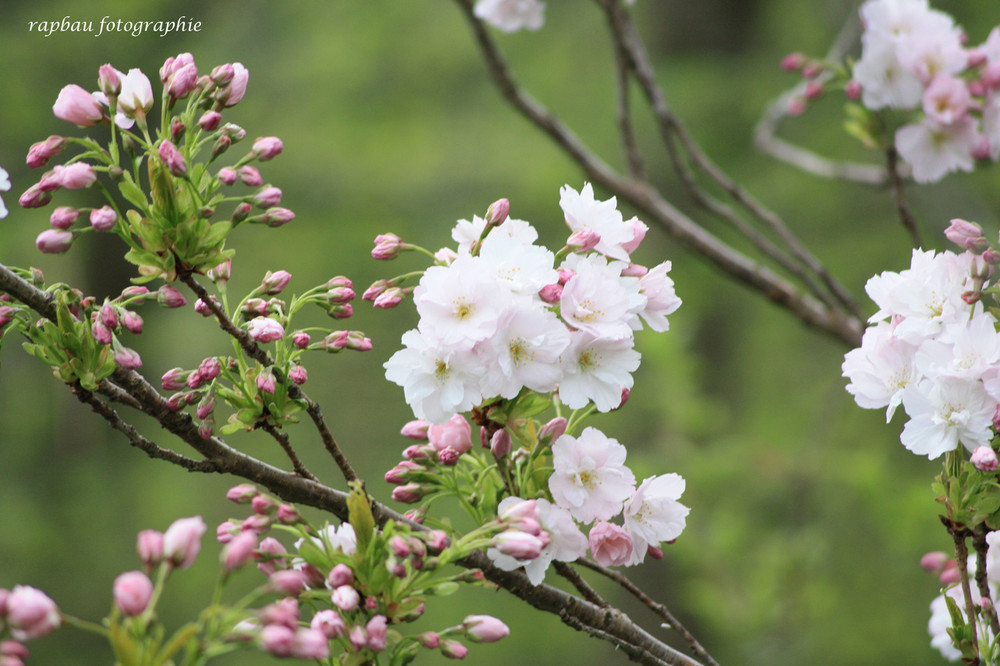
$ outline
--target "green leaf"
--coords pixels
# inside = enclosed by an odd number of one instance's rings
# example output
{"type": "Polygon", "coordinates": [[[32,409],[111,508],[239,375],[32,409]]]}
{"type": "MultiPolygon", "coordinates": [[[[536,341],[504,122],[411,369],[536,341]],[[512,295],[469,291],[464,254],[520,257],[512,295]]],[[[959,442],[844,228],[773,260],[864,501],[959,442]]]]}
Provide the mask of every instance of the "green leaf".
{"type": "Polygon", "coordinates": [[[119,183],[119,189],[123,197],[129,202],[138,208],[144,211],[148,209],[149,203],[142,189],[137,186],[129,177],[119,183]]]}
{"type": "Polygon", "coordinates": [[[363,488],[363,484],[360,480],[351,483],[352,489],[348,499],[349,521],[355,532],[357,539],[357,552],[364,552],[374,537],[375,523],[369,499],[363,488]]]}

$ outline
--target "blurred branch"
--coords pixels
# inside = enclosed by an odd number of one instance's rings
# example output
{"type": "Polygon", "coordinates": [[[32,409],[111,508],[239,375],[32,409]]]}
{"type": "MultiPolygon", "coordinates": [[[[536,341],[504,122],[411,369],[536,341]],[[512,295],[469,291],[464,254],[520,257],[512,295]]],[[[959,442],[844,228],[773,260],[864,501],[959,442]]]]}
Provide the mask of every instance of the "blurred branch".
{"type": "Polygon", "coordinates": [[[919,248],[923,246],[917,225],[904,196],[904,183],[900,173],[899,155],[894,145],[887,148],[887,172],[898,214],[903,225],[911,237],[914,247],[919,248]]]}
{"type": "MultiPolygon", "coordinates": [[[[817,328],[851,346],[859,346],[862,330],[862,320],[847,303],[850,299],[842,288],[833,288],[834,296],[846,305],[836,307],[810,293],[806,293],[768,268],[730,247],[665,200],[649,183],[619,174],[586,147],[580,139],[553,114],[528,94],[517,84],[504,58],[482,23],[474,16],[472,0],[455,0],[466,17],[492,80],[506,100],[524,117],[545,133],[579,165],[590,180],[613,193],[642,212],[646,220],[659,226],[706,258],[722,271],[790,311],[806,324],[817,328]]],[[[773,225],[776,219],[700,155],[686,134],[681,134],[689,152],[698,158],[699,167],[713,174],[736,200],[773,225]]],[[[633,51],[635,38],[619,38],[628,46],[633,62],[637,61],[633,51]]],[[[810,262],[808,256],[796,251],[799,260],[816,267],[818,262],[810,262]]],[[[833,285],[833,280],[819,267],[823,281],[833,285]]],[[[645,86],[647,96],[657,96],[656,91],[645,86]]],[[[616,0],[599,0],[604,4],[617,6],[616,0]]],[[[668,121],[669,110],[663,109],[664,117],[662,124],[668,121]]]]}
{"type": "MultiPolygon", "coordinates": [[[[344,521],[349,520],[348,495],[297,473],[284,471],[232,448],[217,436],[202,437],[196,424],[189,414],[172,411],[164,398],[142,375],[119,367],[104,384],[111,395],[128,394],[127,402],[154,419],[166,430],[186,443],[205,458],[198,462],[157,446],[137,433],[136,429],[91,392],[76,388],[77,397],[92,407],[116,429],[124,433],[132,444],[141,448],[153,457],[167,461],[192,471],[230,474],[258,484],[287,501],[323,510],[344,521]]],[[[483,551],[476,551],[459,562],[463,567],[481,570],[486,578],[538,609],[559,616],[567,625],[620,646],[637,662],[654,666],[701,666],[697,662],[653,637],[619,610],[601,606],[548,585],[532,585],[523,571],[507,572],[494,567],[483,551]]],[[[4,265],[0,263],[0,290],[29,307],[40,316],[54,320],[56,314],[51,295],[29,283],[4,265]]],[[[391,520],[408,524],[414,529],[425,529],[377,501],[372,501],[372,511],[377,522],[382,525],[391,520]]],[[[227,317],[220,324],[240,332],[227,317]]]]}

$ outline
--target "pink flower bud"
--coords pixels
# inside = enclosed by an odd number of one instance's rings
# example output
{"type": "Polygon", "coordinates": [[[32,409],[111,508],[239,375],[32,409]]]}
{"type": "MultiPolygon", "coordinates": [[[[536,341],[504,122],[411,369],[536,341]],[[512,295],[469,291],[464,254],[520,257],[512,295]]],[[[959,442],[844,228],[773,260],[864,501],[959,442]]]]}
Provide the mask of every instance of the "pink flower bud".
{"type": "Polygon", "coordinates": [[[260,222],[271,227],[280,227],[295,219],[295,213],[288,209],[281,207],[273,207],[268,209],[263,216],[260,216],[260,222]]]}
{"type": "Polygon", "coordinates": [[[137,552],[141,562],[149,569],[153,568],[161,562],[163,557],[164,534],[155,530],[143,530],[138,533],[137,540],[137,552]]]}
{"type": "Polygon", "coordinates": [[[174,308],[183,307],[188,302],[181,292],[171,285],[162,285],[157,292],[157,301],[159,304],[169,308],[174,308]]]}
{"type": "Polygon", "coordinates": [[[282,152],[283,144],[281,140],[274,136],[258,138],[254,142],[251,151],[257,159],[264,161],[272,159],[282,152]]]}
{"type": "Polygon", "coordinates": [[[997,470],[998,466],[998,458],[996,452],[989,446],[980,446],[971,455],[970,460],[979,471],[988,472],[993,472],[997,470]]]}
{"type": "Polygon", "coordinates": [[[295,633],[291,656],[300,659],[323,660],[327,659],[330,654],[329,640],[323,632],[317,629],[307,628],[299,628],[295,633]]]}
{"type": "Polygon", "coordinates": [[[567,245],[572,251],[580,253],[586,253],[595,248],[601,242],[601,235],[591,229],[581,229],[571,234],[567,241],[567,245]]]}
{"type": "Polygon", "coordinates": [[[295,365],[289,369],[288,374],[289,379],[296,385],[301,385],[305,383],[308,377],[306,369],[299,365],[295,365]]]}
{"type": "Polygon", "coordinates": [[[240,141],[245,138],[246,134],[245,130],[238,125],[231,123],[226,123],[222,128],[221,132],[226,137],[230,138],[234,143],[240,141]]]}
{"type": "Polygon", "coordinates": [[[249,77],[249,72],[242,64],[237,62],[230,65],[224,65],[230,70],[224,71],[217,79],[213,70],[212,78],[224,86],[216,94],[216,98],[223,106],[228,107],[234,106],[242,99],[245,94],[249,77]],[[224,84],[220,81],[227,81],[224,84]]]}
{"type": "Polygon", "coordinates": [[[375,652],[380,652],[386,650],[387,626],[387,618],[383,615],[379,614],[371,618],[365,627],[367,635],[367,648],[375,652]]]}
{"type": "Polygon", "coordinates": [[[28,648],[19,642],[11,640],[0,641],[0,658],[0,663],[4,663],[7,666],[23,666],[23,660],[27,658],[29,654],[28,648]],[[3,659],[9,660],[5,663],[3,659]]]}
{"type": "Polygon", "coordinates": [[[276,379],[272,372],[262,372],[257,375],[256,384],[259,391],[263,393],[274,394],[276,389],[276,379]]]}
{"type": "Polygon", "coordinates": [[[642,277],[649,272],[649,268],[638,264],[632,263],[622,270],[621,275],[624,277],[642,277]]]}
{"type": "MultiPolygon", "coordinates": [[[[96,173],[90,164],[81,162],[77,162],[67,165],[56,165],[48,178],[48,182],[52,184],[47,187],[54,186],[72,190],[81,189],[88,187],[96,181],[96,173]]],[[[44,176],[42,182],[47,182],[44,176]]]]}
{"type": "Polygon", "coordinates": [[[160,144],[158,151],[159,157],[172,174],[179,177],[187,174],[187,169],[185,161],[179,150],[171,141],[163,140],[160,144]]]}
{"type": "Polygon", "coordinates": [[[423,420],[413,420],[405,424],[401,430],[400,434],[412,440],[422,442],[427,441],[428,431],[430,424],[423,420]]]}
{"type": "Polygon", "coordinates": [[[102,231],[110,230],[114,228],[118,218],[114,209],[107,205],[99,209],[92,209],[89,216],[90,224],[95,230],[102,231]]]}
{"type": "Polygon", "coordinates": [[[300,523],[302,519],[301,515],[295,507],[285,503],[283,503],[278,506],[276,513],[277,520],[281,523],[290,525],[300,523]]]}
{"type": "Polygon", "coordinates": [[[346,632],[346,624],[339,614],[335,611],[331,609],[326,609],[317,612],[313,617],[310,624],[311,628],[320,631],[329,639],[335,639],[342,635],[346,632]]]}
{"type": "Polygon", "coordinates": [[[91,329],[92,336],[99,344],[106,345],[111,344],[113,338],[112,333],[99,318],[92,324],[91,329]]]}
{"type": "Polygon", "coordinates": [[[558,284],[564,287],[566,283],[576,275],[575,271],[565,268],[561,268],[557,270],[558,278],[558,284]]]}
{"type": "Polygon", "coordinates": [[[507,530],[495,536],[493,540],[493,547],[503,554],[519,560],[532,560],[539,556],[545,545],[539,537],[517,530],[507,530]]]}
{"type": "Polygon", "coordinates": [[[136,616],[145,611],[151,599],[154,590],[152,582],[142,571],[130,571],[120,574],[115,580],[113,586],[113,594],[115,603],[125,616],[136,616]]]}
{"type": "Polygon", "coordinates": [[[122,322],[125,328],[131,333],[136,334],[140,334],[143,329],[143,320],[139,314],[129,310],[124,310],[122,318],[122,322]]]}
{"type": "Polygon", "coordinates": [[[193,61],[174,70],[170,77],[166,87],[166,91],[172,100],[182,99],[196,89],[198,81],[198,75],[197,68],[193,61]]]}
{"type": "Polygon", "coordinates": [[[800,70],[806,62],[806,59],[804,55],[800,53],[790,53],[783,58],[781,62],[781,68],[785,71],[791,72],[800,70]]]}
{"type": "Polygon", "coordinates": [[[65,138],[57,135],[52,135],[43,141],[34,143],[29,149],[26,159],[26,165],[31,168],[38,168],[46,165],[50,159],[59,153],[65,145],[65,138]]]}
{"type": "Polygon", "coordinates": [[[259,636],[260,645],[263,650],[277,657],[288,657],[292,656],[295,638],[295,630],[284,625],[276,624],[268,624],[261,629],[259,636]]]}
{"type": "Polygon", "coordinates": [[[440,636],[435,632],[430,631],[419,634],[416,638],[423,647],[430,649],[436,649],[440,642],[440,636]]]}
{"type": "Polygon", "coordinates": [[[363,626],[355,625],[348,630],[348,638],[355,651],[359,652],[364,649],[367,643],[367,635],[363,626]]]}
{"type": "Polygon", "coordinates": [[[539,292],[539,296],[543,302],[551,304],[559,303],[560,302],[563,290],[563,286],[558,284],[551,284],[543,287],[539,292]]]}
{"type": "Polygon", "coordinates": [[[55,228],[64,230],[70,228],[79,216],[80,211],[71,207],[59,207],[54,210],[50,217],[50,225],[55,228]]]}
{"type": "Polygon", "coordinates": [[[806,111],[806,101],[804,97],[794,96],[788,102],[786,110],[788,115],[793,117],[801,115],[806,111]]]}
{"type": "Polygon", "coordinates": [[[961,575],[954,560],[949,560],[945,565],[939,576],[939,582],[943,585],[950,585],[958,583],[961,579],[961,575]]]}
{"type": "Polygon", "coordinates": [[[33,587],[18,585],[13,588],[7,598],[6,605],[6,622],[13,638],[19,641],[34,640],[49,633],[61,625],[61,615],[54,601],[43,592],[33,587]]]}
{"type": "Polygon", "coordinates": [[[240,167],[237,171],[238,177],[243,184],[252,187],[258,187],[263,184],[263,180],[258,170],[252,166],[247,165],[240,167]]]}
{"type": "Polygon", "coordinates": [[[261,291],[266,294],[275,295],[281,292],[288,284],[292,276],[288,271],[280,270],[275,272],[267,271],[260,287],[261,291]]]}
{"type": "Polygon", "coordinates": [[[240,525],[235,524],[232,520],[227,520],[217,526],[216,531],[216,536],[218,543],[227,544],[231,542],[235,536],[241,533],[240,525]]]}
{"type": "Polygon", "coordinates": [[[589,532],[589,545],[594,559],[600,566],[623,566],[627,563],[632,553],[632,539],[628,532],[620,526],[607,522],[597,522],[589,532]]]}
{"type": "Polygon", "coordinates": [[[356,295],[352,287],[344,285],[330,288],[326,293],[325,297],[328,303],[339,304],[349,303],[355,299],[356,295]]]}
{"type": "Polygon", "coordinates": [[[249,503],[260,494],[256,486],[252,484],[239,484],[232,487],[227,491],[226,498],[231,501],[238,504],[247,504],[249,503]]]}
{"type": "Polygon", "coordinates": [[[406,291],[398,287],[391,287],[378,294],[373,300],[373,306],[382,309],[390,309],[399,305],[404,299],[406,295],[406,291]]]}
{"type": "Polygon", "coordinates": [[[445,657],[453,659],[462,659],[468,654],[468,648],[458,641],[451,639],[446,639],[440,643],[440,651],[445,657]]]}
{"type": "Polygon", "coordinates": [[[230,167],[224,167],[218,171],[217,177],[222,184],[227,185],[232,185],[237,181],[238,176],[235,170],[230,167]]]}
{"type": "Polygon", "coordinates": [[[276,503],[267,496],[258,494],[251,499],[251,507],[254,513],[261,515],[268,515],[276,510],[276,503]]]}
{"type": "Polygon", "coordinates": [[[498,641],[508,636],[510,632],[508,627],[503,622],[496,618],[488,615],[470,615],[463,620],[462,627],[465,631],[467,637],[476,642],[489,643],[498,641]]]}
{"type": "Polygon", "coordinates": [[[921,557],[920,562],[920,566],[925,570],[931,572],[938,572],[942,571],[951,559],[949,555],[943,552],[938,551],[936,552],[930,552],[921,557]]]}
{"type": "Polygon", "coordinates": [[[200,516],[179,519],[170,525],[163,536],[163,558],[184,569],[190,567],[200,550],[201,544],[200,540],[206,529],[206,525],[200,516]]]}
{"type": "Polygon", "coordinates": [[[24,208],[37,208],[47,205],[51,200],[51,194],[46,190],[42,189],[39,183],[32,186],[22,194],[19,200],[19,205],[24,208]]]}
{"type": "Polygon", "coordinates": [[[539,430],[538,437],[539,444],[544,445],[553,442],[565,433],[567,425],[567,420],[563,417],[555,417],[547,423],[539,430]]]}
{"type": "MultiPolygon", "coordinates": [[[[199,126],[203,131],[210,132],[218,128],[219,124],[221,123],[222,117],[220,113],[214,110],[207,111],[199,118],[197,122],[199,126]]],[[[235,171],[231,170],[233,174],[233,182],[235,182],[235,171]]]]}
{"type": "Polygon", "coordinates": [[[471,450],[472,446],[471,435],[471,427],[467,420],[460,414],[454,414],[444,425],[432,425],[428,427],[427,434],[430,443],[439,451],[445,448],[450,447],[460,453],[465,453],[471,450]]]}
{"type": "Polygon", "coordinates": [[[823,93],[823,84],[817,81],[810,81],[807,85],[804,91],[804,95],[806,99],[811,100],[817,99],[823,93]]]}
{"type": "Polygon", "coordinates": [[[845,87],[845,94],[848,99],[852,101],[856,101],[861,97],[862,91],[862,87],[860,83],[855,80],[850,80],[845,87]]]}
{"type": "Polygon", "coordinates": [[[178,367],[167,371],[161,378],[161,385],[164,390],[174,391],[185,387],[189,373],[178,367]]]}
{"type": "Polygon", "coordinates": [[[349,585],[341,585],[334,589],[331,595],[331,600],[334,605],[341,610],[347,612],[355,610],[358,606],[360,602],[360,596],[357,590],[349,585]]]}
{"type": "Polygon", "coordinates": [[[418,483],[408,483],[394,488],[391,495],[393,500],[405,503],[413,503],[418,501],[423,495],[423,489],[418,483]]]}
{"type": "Polygon", "coordinates": [[[495,432],[491,438],[490,445],[490,449],[495,458],[499,460],[507,456],[512,448],[512,439],[511,435],[507,429],[503,428],[495,432]]]}
{"type": "Polygon", "coordinates": [[[257,535],[251,531],[243,531],[232,539],[224,548],[221,555],[223,566],[226,571],[233,571],[241,567],[250,559],[257,544],[257,535]]]}
{"type": "Polygon", "coordinates": [[[372,257],[377,260],[390,260],[395,258],[404,250],[409,249],[408,245],[402,242],[400,238],[394,234],[381,234],[376,237],[374,242],[375,246],[372,252],[372,257]]]}
{"type": "Polygon", "coordinates": [[[254,195],[254,203],[259,207],[264,209],[277,206],[280,204],[282,196],[282,189],[271,186],[262,189],[254,195]]]}
{"type": "Polygon", "coordinates": [[[645,237],[648,230],[648,226],[637,218],[635,216],[626,222],[632,229],[633,236],[632,240],[621,244],[623,249],[630,255],[637,249],[645,237]]]}
{"type": "Polygon", "coordinates": [[[976,241],[983,238],[983,229],[977,224],[973,223],[957,218],[951,220],[949,227],[943,232],[948,240],[965,249],[970,241],[976,241]]]}
{"type": "Polygon", "coordinates": [[[353,570],[347,565],[343,563],[337,563],[331,570],[327,578],[326,584],[330,589],[334,590],[343,586],[348,586],[353,582],[354,578],[353,570]]]}
{"type": "Polygon", "coordinates": [[[485,218],[488,226],[493,227],[501,225],[507,218],[509,214],[510,205],[509,200],[505,198],[501,198],[490,205],[487,210],[485,218]]]}
{"type": "Polygon", "coordinates": [[[69,249],[73,240],[74,236],[72,232],[56,229],[49,229],[40,233],[36,239],[36,247],[42,252],[48,254],[57,254],[65,252],[69,249]]]}
{"type": "Polygon", "coordinates": [[[388,280],[380,279],[375,282],[363,293],[362,300],[372,302],[383,292],[388,288],[389,284],[388,280]]]}
{"type": "Polygon", "coordinates": [[[136,351],[126,347],[122,347],[116,351],[113,357],[118,366],[126,370],[134,370],[142,367],[142,361],[140,355],[136,351]]]}
{"type": "Polygon", "coordinates": [[[300,571],[293,569],[284,569],[276,571],[269,576],[269,583],[277,592],[286,596],[296,596],[306,589],[307,583],[306,575],[300,571]]]}
{"type": "Polygon", "coordinates": [[[248,332],[254,340],[264,343],[270,342],[282,339],[285,334],[283,326],[277,321],[270,318],[260,316],[251,320],[248,324],[248,332]]]}
{"type": "Polygon", "coordinates": [[[120,93],[122,88],[121,75],[114,67],[106,63],[99,68],[98,89],[107,97],[117,97],[120,93]]]}
{"type": "Polygon", "coordinates": [[[100,122],[104,116],[102,107],[91,94],[81,87],[75,84],[71,84],[62,88],[53,107],[53,112],[56,117],[81,127],[93,126],[100,122]]]}
{"type": "Polygon", "coordinates": [[[283,545],[276,539],[272,537],[266,537],[261,541],[257,550],[254,554],[254,558],[259,560],[257,567],[265,574],[269,576],[276,571],[275,561],[279,561],[288,553],[283,545]]]}

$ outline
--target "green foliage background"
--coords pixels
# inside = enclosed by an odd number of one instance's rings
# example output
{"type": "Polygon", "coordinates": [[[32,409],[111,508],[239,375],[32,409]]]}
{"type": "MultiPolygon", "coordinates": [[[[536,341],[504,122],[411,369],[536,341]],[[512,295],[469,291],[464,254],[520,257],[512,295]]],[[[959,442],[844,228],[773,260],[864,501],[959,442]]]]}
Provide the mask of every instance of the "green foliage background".
{"type": "MultiPolygon", "coordinates": [[[[132,275],[112,237],[90,234],[63,257],[42,256],[32,245],[52,209],[17,210],[15,198],[39,177],[22,166],[28,145],[51,134],[80,132],[49,113],[60,88],[71,81],[92,89],[101,63],[154,75],[166,57],[190,50],[203,72],[222,62],[241,61],[252,72],[247,98],[229,114],[252,136],[280,135],[285,152],[262,170],[298,218],[281,230],[250,228],[237,236],[233,290],[244,294],[268,269],[292,271],[294,291],[344,273],[360,287],[404,269],[369,259],[373,235],[391,231],[432,248],[448,244],[451,226],[505,195],[514,216],[531,221],[552,244],[563,238],[557,188],[583,184],[579,170],[536,131],[508,110],[490,85],[458,9],[443,0],[295,2],[258,0],[93,2],[5,0],[0,8],[0,163],[11,172],[10,216],[0,224],[0,261],[43,268],[49,281],[69,281],[98,296],[118,293],[132,275]],[[29,21],[92,20],[198,20],[201,31],[160,36],[30,31],[29,21]]],[[[722,664],[936,664],[942,660],[928,645],[926,625],[937,583],[917,566],[921,553],[949,548],[929,488],[939,465],[913,456],[898,445],[899,419],[886,426],[880,413],[858,410],[844,390],[839,366],[845,349],[711,269],[705,262],[654,229],[638,254],[647,265],[670,259],[682,305],[667,334],[639,336],[644,359],[628,408],[593,422],[627,445],[638,478],[674,470],[687,478],[688,529],[666,555],[631,572],[653,596],[668,603],[722,664]]],[[[108,612],[113,577],[138,566],[133,539],[140,528],[164,529],[174,518],[200,513],[212,527],[238,511],[222,499],[233,479],[199,476],[147,459],[80,405],[11,339],[0,357],[0,587],[23,583],[42,587],[72,614],[96,619],[108,612]]],[[[790,224],[860,299],[869,275],[908,266],[909,244],[886,193],[806,176],[755,151],[750,132],[767,102],[795,81],[776,66],[787,51],[824,52],[853,3],[815,0],[640,0],[634,9],[671,103],[710,155],[790,224]]],[[[612,54],[598,7],[582,0],[550,0],[544,30],[498,38],[526,86],[611,162],[620,164],[614,129],[612,54]]],[[[382,477],[407,443],[396,433],[409,416],[399,389],[381,379],[381,365],[416,318],[409,308],[376,313],[360,304],[352,326],[369,332],[377,348],[368,354],[314,357],[306,390],[324,406],[332,428],[374,493],[388,497],[382,477]]],[[[514,630],[505,642],[471,649],[476,663],[589,664],[624,663],[626,657],[522,606],[503,592],[478,591],[431,603],[421,629],[444,628],[472,611],[499,614],[514,630]]],[[[1000,207],[995,171],[988,169],[910,192],[928,246],[945,247],[940,233],[951,217],[974,218],[995,231],[1000,207]]],[[[151,378],[229,349],[212,324],[185,312],[147,309],[146,332],[134,340],[151,378]]],[[[839,128],[842,100],[833,95],[787,125],[786,135],[837,156],[865,156],[839,128]]],[[[208,601],[218,545],[206,537],[202,562],[176,576],[161,607],[173,627],[208,601]]],[[[34,664],[98,664],[111,660],[103,643],[67,628],[31,645],[34,664]]],[[[994,2],[955,0],[934,5],[953,14],[978,44],[996,20],[994,2]]],[[[305,425],[294,428],[305,458],[331,484],[339,477],[305,425]]],[[[688,204],[663,157],[656,157],[650,169],[676,201],[688,204]]],[[[281,465],[272,442],[248,435],[235,441],[242,449],[281,465]]],[[[644,143],[657,155],[655,134],[642,107],[636,110],[644,143]]],[[[637,618],[657,629],[645,611],[598,582],[637,618]]],[[[57,205],[93,203],[90,193],[59,193],[57,205]]],[[[242,654],[223,663],[270,663],[262,655],[242,654]]],[[[245,572],[237,584],[253,586],[256,572],[245,572]]]]}

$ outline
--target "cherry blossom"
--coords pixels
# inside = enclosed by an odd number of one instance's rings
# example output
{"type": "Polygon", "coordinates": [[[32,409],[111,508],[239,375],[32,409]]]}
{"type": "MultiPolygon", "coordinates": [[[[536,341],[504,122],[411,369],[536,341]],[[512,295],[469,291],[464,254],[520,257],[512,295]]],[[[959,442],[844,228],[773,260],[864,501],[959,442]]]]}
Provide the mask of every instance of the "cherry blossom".
{"type": "Polygon", "coordinates": [[[639,486],[635,493],[624,505],[624,524],[632,539],[633,552],[628,564],[633,565],[642,561],[649,546],[655,546],[661,542],[676,539],[686,527],[686,517],[691,509],[677,501],[683,493],[686,485],[684,480],[679,474],[671,473],[645,479],[639,486]]]}
{"type": "Polygon", "coordinates": [[[635,478],[631,470],[624,464],[627,452],[623,445],[594,428],[588,426],[578,438],[563,434],[552,446],[554,471],[549,478],[549,488],[557,505],[568,510],[574,518],[584,523],[589,523],[596,520],[605,521],[620,513],[624,501],[632,496],[635,484],[635,478]]]}

